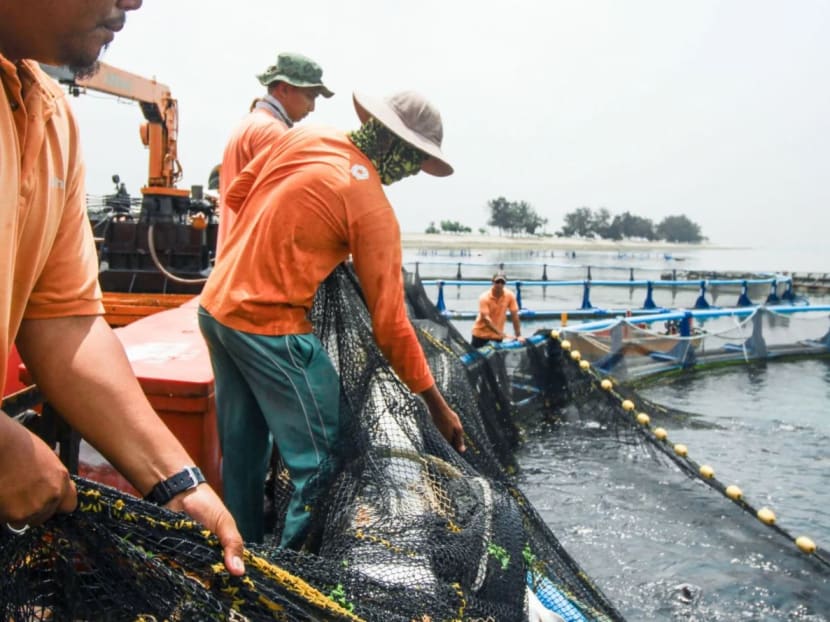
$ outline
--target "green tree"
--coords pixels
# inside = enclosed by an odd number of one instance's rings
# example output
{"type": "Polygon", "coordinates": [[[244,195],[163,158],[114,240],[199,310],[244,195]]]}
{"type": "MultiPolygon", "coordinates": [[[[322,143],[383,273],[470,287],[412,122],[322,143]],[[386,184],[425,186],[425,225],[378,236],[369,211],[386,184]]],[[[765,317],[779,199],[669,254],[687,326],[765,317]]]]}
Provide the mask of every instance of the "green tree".
{"type": "Polygon", "coordinates": [[[548,222],[546,218],[542,218],[526,201],[521,201],[516,204],[515,211],[515,217],[519,228],[529,234],[534,235],[537,229],[543,226],[548,222]]]}
{"type": "Polygon", "coordinates": [[[593,232],[593,214],[590,208],[584,206],[564,215],[565,223],[560,232],[565,236],[569,237],[575,235],[585,237],[593,232]]]}
{"type": "Polygon", "coordinates": [[[504,197],[499,197],[488,202],[488,206],[491,214],[487,224],[497,228],[500,233],[511,230],[512,221],[511,212],[511,208],[512,204],[504,197]]]}
{"type": "Polygon", "coordinates": [[[425,233],[430,234],[436,234],[440,233],[440,230],[435,226],[435,222],[431,221],[429,225],[425,231],[425,233]]]}
{"type": "Polygon", "coordinates": [[[446,220],[441,222],[441,230],[444,231],[454,233],[464,233],[471,232],[472,229],[463,225],[457,221],[452,221],[446,220]]]}
{"type": "Polygon", "coordinates": [[[625,238],[643,238],[649,240],[654,240],[656,236],[654,224],[650,219],[634,215],[627,211],[622,214],[615,216],[609,228],[609,238],[617,240],[625,238]]]}
{"type": "Polygon", "coordinates": [[[547,219],[541,217],[527,201],[512,202],[503,197],[499,197],[488,202],[488,206],[491,214],[487,224],[498,228],[501,233],[505,231],[513,235],[519,232],[526,232],[533,235],[537,229],[547,223],[547,219]]]}
{"type": "Polygon", "coordinates": [[[664,218],[657,226],[656,232],[658,237],[670,242],[698,243],[704,240],[699,226],[684,215],[676,215],[664,218]]]}
{"type": "Polygon", "coordinates": [[[622,219],[620,215],[616,215],[611,222],[607,229],[606,233],[605,238],[613,240],[620,240],[624,238],[622,219]]]}
{"type": "Polygon", "coordinates": [[[611,224],[611,215],[608,209],[603,207],[592,213],[590,227],[592,232],[603,238],[608,238],[611,224]]]}

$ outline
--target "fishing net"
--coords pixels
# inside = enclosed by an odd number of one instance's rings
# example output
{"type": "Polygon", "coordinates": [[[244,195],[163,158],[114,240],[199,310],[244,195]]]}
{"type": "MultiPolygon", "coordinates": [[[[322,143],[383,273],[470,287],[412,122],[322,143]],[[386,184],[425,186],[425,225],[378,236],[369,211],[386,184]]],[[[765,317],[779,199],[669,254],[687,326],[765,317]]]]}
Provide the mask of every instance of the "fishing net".
{"type": "Polygon", "coordinates": [[[302,551],[279,549],[276,545],[291,485],[277,456],[266,491],[268,514],[275,537],[247,549],[245,577],[232,577],[225,572],[217,540],[192,521],[110,488],[78,478],[80,508],[18,536],[4,530],[0,538],[0,618],[6,620],[350,620],[528,620],[622,620],[621,615],[567,553],[512,480],[515,447],[521,440],[520,416],[548,412],[564,395],[563,354],[551,339],[535,338],[521,351],[474,352],[430,304],[416,279],[407,284],[410,312],[440,390],[463,420],[468,451],[457,455],[432,424],[424,404],[403,386],[373,342],[371,327],[356,278],[348,268],[340,268],[321,287],[311,313],[314,326],[340,374],[344,427],[336,459],[321,470],[310,532],[302,551]]]}

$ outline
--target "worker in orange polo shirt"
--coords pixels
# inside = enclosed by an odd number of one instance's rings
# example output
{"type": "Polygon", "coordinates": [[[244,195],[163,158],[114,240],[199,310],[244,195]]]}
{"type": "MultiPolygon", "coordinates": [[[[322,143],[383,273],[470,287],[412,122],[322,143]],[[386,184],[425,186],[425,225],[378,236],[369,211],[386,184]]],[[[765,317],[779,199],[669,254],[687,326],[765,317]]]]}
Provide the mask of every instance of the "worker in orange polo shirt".
{"type": "Polygon", "coordinates": [[[475,348],[479,348],[492,341],[499,342],[509,339],[504,330],[507,312],[509,309],[515,334],[514,339],[524,342],[521,331],[519,312],[516,296],[505,287],[506,281],[506,275],[502,272],[498,272],[492,277],[492,287],[480,295],[478,315],[473,326],[471,343],[475,348]]]}
{"type": "Polygon", "coordinates": [[[371,318],[376,342],[401,380],[423,399],[438,430],[459,451],[465,450],[461,421],[439,392],[405,308],[399,223],[382,187],[421,171],[443,177],[453,172],[440,149],[443,132],[440,114],[424,97],[408,91],[383,99],[354,94],[354,102],[362,127],[349,133],[327,128],[294,128],[251,162],[227,189],[225,205],[236,212],[236,221],[201,295],[200,326],[208,344],[214,372],[225,500],[247,541],[260,541],[264,538],[263,490],[273,437],[296,489],[289,503],[281,543],[293,547],[301,544],[309,519],[306,486],[331,456],[340,428],[339,376],[307,318],[320,283],[351,254],[371,318]]]}
{"type": "MultiPolygon", "coordinates": [[[[142,0],[0,0],[0,378],[4,378],[11,345],[15,344],[43,394],[69,424],[102,453],[141,492],[151,500],[175,510],[184,511],[216,533],[224,548],[225,565],[232,574],[243,575],[243,543],[231,516],[178,441],[153,410],[134,375],[122,345],[104,319],[96,251],[86,210],[84,168],[76,121],[62,89],[40,69],[39,62],[69,66],[78,72],[93,72],[100,52],[124,25],[127,12],[140,8],[142,0]]],[[[53,449],[17,422],[0,411],[0,528],[18,534],[49,519],[55,512],[70,513],[78,506],[76,486],[53,449]]]]}

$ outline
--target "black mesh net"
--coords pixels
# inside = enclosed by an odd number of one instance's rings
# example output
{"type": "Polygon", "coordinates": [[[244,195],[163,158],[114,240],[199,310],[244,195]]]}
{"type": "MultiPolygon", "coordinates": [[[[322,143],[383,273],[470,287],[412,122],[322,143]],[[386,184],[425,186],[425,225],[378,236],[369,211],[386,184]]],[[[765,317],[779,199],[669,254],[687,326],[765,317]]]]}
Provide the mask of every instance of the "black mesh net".
{"type": "MultiPolygon", "coordinates": [[[[512,480],[515,447],[521,440],[520,417],[530,415],[545,417],[556,408],[598,391],[595,379],[563,352],[558,341],[538,338],[519,350],[474,351],[427,299],[417,280],[406,284],[410,313],[441,392],[463,420],[468,449],[463,457],[453,451],[433,425],[424,404],[399,381],[375,345],[368,316],[352,271],[341,267],[321,286],[312,313],[314,326],[340,374],[345,425],[336,459],[321,471],[311,530],[301,552],[277,548],[277,537],[247,550],[245,578],[233,578],[225,572],[217,540],[194,522],[119,492],[84,480],[77,480],[82,504],[74,514],[58,516],[18,537],[0,529],[0,616],[4,620],[335,620],[346,619],[419,621],[446,620],[621,620],[620,614],[566,552],[512,480]]],[[[271,528],[278,537],[291,485],[276,457],[266,493],[271,528]]],[[[638,426],[627,424],[628,434],[637,435],[638,426]]]]}
{"type": "MultiPolygon", "coordinates": [[[[441,392],[463,420],[468,451],[460,457],[431,424],[425,405],[398,380],[374,344],[370,324],[355,276],[341,267],[321,287],[312,313],[315,328],[340,373],[345,424],[337,457],[321,471],[311,530],[301,552],[276,547],[292,485],[276,455],[265,495],[273,538],[246,551],[246,576],[237,579],[225,572],[217,539],[190,520],[110,488],[78,478],[80,508],[17,536],[0,528],[0,620],[375,620],[408,621],[467,620],[571,622],[623,619],[560,544],[514,482],[514,453],[526,425],[572,417],[594,421],[613,431],[620,442],[639,445],[662,463],[703,481],[753,515],[758,511],[744,496],[736,496],[668,439],[661,426],[682,419],[687,425],[695,415],[660,407],[597,371],[570,342],[555,335],[533,336],[525,347],[473,349],[428,300],[417,279],[407,281],[407,303],[441,392]]],[[[826,550],[807,550],[817,567],[830,568],[826,550]]],[[[785,529],[772,523],[769,528],[792,541],[785,529]]]]}

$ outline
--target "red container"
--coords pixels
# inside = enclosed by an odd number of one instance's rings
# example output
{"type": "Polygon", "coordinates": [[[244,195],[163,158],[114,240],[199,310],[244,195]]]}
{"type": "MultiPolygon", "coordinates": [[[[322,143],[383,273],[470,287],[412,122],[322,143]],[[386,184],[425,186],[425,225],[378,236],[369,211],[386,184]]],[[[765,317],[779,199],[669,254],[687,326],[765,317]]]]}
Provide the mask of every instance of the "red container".
{"type": "Polygon", "coordinates": [[[161,418],[177,437],[202,471],[212,487],[221,495],[221,459],[216,420],[214,379],[207,348],[198,326],[197,305],[195,300],[180,307],[151,315],[114,331],[124,346],[135,373],[149,401],[161,418]]]}
{"type": "MultiPolygon", "coordinates": [[[[218,438],[214,392],[214,380],[207,347],[198,328],[197,309],[198,301],[195,299],[179,307],[150,315],[114,331],[123,344],[134,371],[150,403],[161,418],[180,441],[204,474],[209,484],[221,495],[221,455],[218,438]]],[[[116,487],[132,494],[138,493],[92,446],[82,443],[80,455],[79,475],[116,487]]]]}

